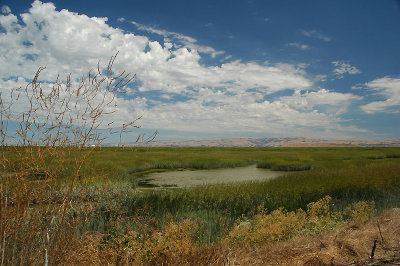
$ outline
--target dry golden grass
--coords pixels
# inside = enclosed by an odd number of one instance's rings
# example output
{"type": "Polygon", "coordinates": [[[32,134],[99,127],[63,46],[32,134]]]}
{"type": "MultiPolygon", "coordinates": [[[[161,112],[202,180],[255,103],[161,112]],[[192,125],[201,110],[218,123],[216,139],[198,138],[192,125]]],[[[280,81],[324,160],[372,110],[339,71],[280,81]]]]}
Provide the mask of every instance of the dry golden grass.
{"type": "Polygon", "coordinates": [[[51,87],[41,83],[39,76],[45,68],[40,67],[32,81],[24,87],[13,89],[8,96],[0,93],[0,265],[17,265],[60,264],[68,254],[69,244],[75,241],[77,225],[83,221],[88,212],[84,210],[79,210],[80,206],[74,205],[73,195],[75,184],[81,177],[83,168],[91,154],[97,148],[86,148],[94,145],[98,145],[106,138],[96,130],[106,126],[109,130],[119,128],[120,137],[130,127],[136,127],[135,120],[115,127],[107,119],[115,112],[117,95],[124,92],[123,87],[135,77],[129,73],[113,73],[112,66],[116,56],[112,56],[106,69],[100,69],[99,63],[97,71],[89,71],[88,76],[75,80],[68,76],[65,83],[58,77],[51,87]],[[61,181],[65,183],[65,189],[60,188],[61,181]]]}
{"type": "Polygon", "coordinates": [[[309,236],[301,236],[285,242],[269,243],[259,247],[238,248],[229,252],[229,260],[225,265],[366,265],[376,263],[380,265],[385,262],[396,263],[400,262],[400,209],[392,209],[384,212],[381,216],[366,221],[360,220],[343,227],[337,231],[313,237],[309,236]],[[373,260],[370,259],[371,252],[376,238],[377,244],[373,260]]]}
{"type": "Polygon", "coordinates": [[[400,262],[400,209],[386,210],[381,216],[365,220],[359,220],[346,225],[335,231],[315,236],[299,236],[287,241],[275,242],[266,242],[260,245],[230,247],[222,243],[204,247],[197,247],[192,241],[192,235],[188,234],[188,228],[192,226],[192,222],[187,221],[180,223],[172,222],[166,225],[162,234],[158,232],[149,237],[148,241],[142,242],[142,249],[138,249],[134,252],[122,252],[104,244],[103,236],[99,234],[85,234],[79,239],[72,241],[61,264],[66,265],[381,265],[385,263],[389,265],[400,262]],[[369,259],[375,239],[378,242],[373,259],[369,259]],[[153,258],[151,252],[145,253],[151,249],[153,258]]]}
{"type": "Polygon", "coordinates": [[[336,216],[329,209],[330,197],[326,197],[309,205],[307,211],[287,212],[280,209],[268,214],[261,211],[244,225],[237,226],[232,229],[226,240],[209,245],[202,246],[197,240],[197,231],[201,226],[201,221],[195,221],[185,220],[181,222],[170,220],[160,229],[147,229],[141,233],[133,231],[123,234],[116,234],[110,238],[108,234],[92,233],[85,233],[79,238],[72,239],[58,259],[59,264],[64,265],[362,265],[385,261],[400,261],[400,209],[392,209],[386,211],[378,217],[370,218],[371,212],[375,211],[371,202],[362,202],[353,204],[344,212],[350,215],[355,213],[354,220],[348,224],[335,222],[336,216]],[[232,234],[237,235],[237,230],[243,230],[241,238],[235,238],[236,242],[232,242],[232,234]],[[370,258],[375,239],[377,244],[373,261],[370,258]],[[303,231],[311,225],[317,228],[315,232],[303,231]],[[322,230],[321,226],[331,226],[322,230]]]}
{"type": "MultiPolygon", "coordinates": [[[[234,228],[230,231],[226,240],[229,244],[238,245],[245,245],[262,244],[267,242],[282,241],[287,240],[299,235],[315,235],[325,231],[332,230],[344,223],[343,213],[339,212],[332,212],[331,207],[331,202],[332,198],[329,195],[317,201],[309,203],[306,211],[299,209],[295,211],[288,212],[282,207],[268,213],[261,208],[258,213],[251,220],[243,219],[236,224],[234,228]]],[[[350,206],[346,212],[354,213],[354,219],[364,219],[373,213],[374,208],[373,204],[366,202],[361,202],[350,206]]]]}

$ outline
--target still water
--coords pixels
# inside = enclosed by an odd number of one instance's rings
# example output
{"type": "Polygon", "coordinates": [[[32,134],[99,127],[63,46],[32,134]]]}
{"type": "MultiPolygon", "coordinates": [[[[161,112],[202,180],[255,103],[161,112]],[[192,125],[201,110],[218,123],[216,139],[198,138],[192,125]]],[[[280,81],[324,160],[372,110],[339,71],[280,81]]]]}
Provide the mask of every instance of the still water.
{"type": "Polygon", "coordinates": [[[256,164],[250,166],[233,168],[229,168],[205,170],[190,170],[186,169],[178,171],[170,171],[147,174],[143,180],[150,185],[165,187],[177,186],[178,187],[188,187],[198,185],[222,183],[228,183],[246,181],[257,181],[271,179],[285,174],[285,172],[279,172],[266,169],[256,168],[256,164]]]}

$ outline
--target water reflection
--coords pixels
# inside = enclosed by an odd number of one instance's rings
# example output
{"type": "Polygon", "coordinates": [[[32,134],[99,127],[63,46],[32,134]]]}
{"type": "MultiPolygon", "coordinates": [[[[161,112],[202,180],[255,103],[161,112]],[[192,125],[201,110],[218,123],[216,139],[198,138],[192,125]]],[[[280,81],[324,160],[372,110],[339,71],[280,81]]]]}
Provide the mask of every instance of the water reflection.
{"type": "Polygon", "coordinates": [[[179,187],[188,187],[198,185],[221,183],[228,183],[244,181],[259,181],[274,178],[284,174],[284,172],[280,172],[257,168],[254,165],[243,167],[205,170],[188,170],[186,169],[178,171],[172,171],[147,174],[141,183],[149,186],[172,187],[176,186],[179,187]]]}

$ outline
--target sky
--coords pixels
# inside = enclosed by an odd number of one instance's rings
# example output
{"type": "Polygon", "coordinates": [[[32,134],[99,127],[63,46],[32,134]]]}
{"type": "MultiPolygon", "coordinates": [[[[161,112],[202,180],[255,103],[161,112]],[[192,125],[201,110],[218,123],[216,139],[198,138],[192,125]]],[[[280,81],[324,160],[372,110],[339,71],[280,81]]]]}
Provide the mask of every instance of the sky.
{"type": "Polygon", "coordinates": [[[198,1],[178,0],[162,1],[146,0],[124,1],[120,0],[106,1],[38,1],[0,0],[0,87],[3,97],[12,89],[24,85],[31,80],[40,66],[46,67],[39,77],[45,83],[52,84],[59,74],[64,79],[69,73],[77,80],[96,67],[98,62],[106,64],[111,56],[118,54],[114,64],[115,69],[136,74],[135,80],[126,86],[127,93],[117,96],[117,111],[113,119],[120,121],[130,121],[139,116],[141,128],[132,132],[146,134],[158,130],[158,140],[218,138],[255,138],[296,136],[326,139],[400,139],[400,1],[392,0],[306,0],[302,1],[292,0],[208,0],[198,1]]]}

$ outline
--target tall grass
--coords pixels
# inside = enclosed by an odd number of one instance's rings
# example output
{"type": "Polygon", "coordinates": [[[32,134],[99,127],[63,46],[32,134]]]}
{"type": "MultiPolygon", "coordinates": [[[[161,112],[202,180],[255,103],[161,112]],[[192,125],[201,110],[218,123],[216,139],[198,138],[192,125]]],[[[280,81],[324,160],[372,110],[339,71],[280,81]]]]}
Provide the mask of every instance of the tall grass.
{"type": "MultiPolygon", "coordinates": [[[[84,174],[77,181],[77,186],[71,195],[71,200],[78,208],[71,208],[68,213],[70,232],[76,232],[79,237],[80,248],[86,250],[88,243],[101,247],[102,252],[107,252],[114,263],[151,263],[162,262],[167,258],[177,261],[211,245],[222,242],[226,245],[245,245],[278,239],[287,239],[297,234],[322,232],[326,228],[334,228],[359,213],[361,208],[357,202],[374,202],[378,212],[386,208],[399,206],[400,194],[399,159],[395,156],[400,150],[391,148],[363,149],[267,149],[170,149],[121,150],[109,148],[95,151],[92,158],[100,158],[95,168],[81,168],[84,174]],[[150,170],[161,169],[214,167],[227,167],[275,159],[283,164],[293,165],[311,162],[314,170],[289,172],[285,175],[268,181],[198,186],[184,189],[180,188],[157,190],[137,189],[135,182],[137,174],[141,174],[144,168],[150,170]],[[344,214],[338,218],[330,215],[329,226],[325,223],[318,227],[311,227],[306,221],[308,216],[297,209],[308,211],[311,202],[317,202],[328,195],[331,197],[330,212],[344,214]],[[132,157],[143,155],[136,166],[132,168],[132,157]],[[266,230],[271,221],[277,226],[277,230],[266,230]],[[121,160],[109,161],[104,159],[121,156],[121,160]],[[174,243],[181,243],[186,249],[179,249],[174,243]],[[370,158],[374,156],[385,156],[381,159],[370,158]],[[282,234],[274,235],[278,230],[282,230],[282,234]],[[211,157],[217,159],[213,165],[211,157]],[[87,232],[97,232],[97,236],[87,232]],[[353,208],[351,212],[349,206],[358,206],[353,208]],[[130,169],[137,169],[130,174],[130,169]],[[290,223],[295,227],[287,227],[290,223]]],[[[60,190],[45,194],[50,196],[61,204],[65,191],[60,190]]],[[[34,238],[38,241],[35,245],[44,247],[46,238],[34,238]]],[[[44,231],[49,230],[50,238],[53,230],[46,224],[44,231]]],[[[25,237],[30,237],[29,232],[23,231],[25,237]]],[[[66,250],[72,247],[67,245],[66,250]]]]}
{"type": "Polygon", "coordinates": [[[156,213],[174,213],[183,210],[193,211],[210,208],[214,210],[226,211],[231,214],[238,215],[251,213],[257,206],[262,205],[271,210],[282,206],[289,210],[294,210],[298,208],[304,208],[309,202],[317,200],[326,195],[330,195],[338,202],[345,201],[345,205],[352,201],[365,200],[374,200],[379,207],[397,203],[391,196],[395,197],[400,187],[399,166],[395,167],[376,167],[330,170],[318,170],[289,174],[275,179],[262,182],[249,182],[233,184],[207,185],[184,189],[178,189],[159,191],[151,191],[139,194],[133,203],[131,208],[139,208],[148,205],[156,213]]]}
{"type": "Polygon", "coordinates": [[[309,163],[311,162],[304,162],[298,161],[300,162],[294,162],[282,160],[273,160],[269,161],[258,161],[257,163],[257,167],[259,168],[263,168],[270,169],[276,171],[304,171],[313,169],[313,166],[309,163]]]}
{"type": "Polygon", "coordinates": [[[226,232],[240,216],[252,217],[261,205],[268,212],[284,207],[287,211],[294,211],[299,208],[306,209],[308,204],[329,195],[331,196],[335,211],[343,211],[348,205],[358,201],[374,201],[378,210],[399,205],[399,162],[397,156],[400,152],[399,148],[286,148],[282,149],[268,148],[140,148],[136,150],[121,150],[107,148],[93,155],[98,167],[92,173],[104,175],[105,180],[97,178],[81,190],[97,203],[94,211],[96,219],[89,220],[91,230],[106,232],[111,226],[113,217],[124,217],[128,220],[143,210],[150,216],[155,218],[161,225],[167,218],[172,216],[178,221],[200,218],[204,223],[203,235],[199,238],[205,243],[211,243],[224,236],[226,232]],[[247,182],[232,184],[207,185],[183,189],[179,188],[159,190],[137,190],[136,176],[157,169],[168,170],[182,168],[231,167],[231,166],[253,163],[276,162],[284,166],[301,165],[310,165],[313,170],[301,171],[291,168],[287,175],[272,180],[261,182],[247,182]],[[101,164],[109,166],[103,173],[101,164]],[[105,158],[119,158],[113,162],[109,161],[105,158]],[[371,158],[376,156],[385,157],[382,159],[371,158]],[[97,189],[88,189],[95,184],[97,189]],[[104,191],[101,184],[109,188],[104,191]],[[109,168],[118,176],[111,174],[109,168]],[[138,161],[131,159],[136,157],[138,161]]]}
{"type": "MultiPolygon", "coordinates": [[[[222,246],[222,250],[237,247],[249,247],[249,245],[261,245],[270,242],[287,240],[300,235],[317,235],[323,232],[334,230],[349,221],[365,221],[375,214],[375,202],[356,202],[350,205],[343,211],[333,211],[331,197],[327,196],[317,201],[309,203],[305,209],[298,209],[294,211],[288,211],[283,208],[279,208],[268,213],[264,208],[258,207],[256,213],[250,217],[242,216],[234,222],[233,226],[223,226],[224,234],[212,245],[204,243],[204,236],[210,236],[209,228],[202,219],[188,219],[176,220],[175,216],[170,216],[162,223],[158,223],[158,227],[153,226],[157,219],[148,219],[148,214],[142,213],[138,216],[133,218],[135,226],[130,226],[125,223],[126,219],[116,218],[109,230],[102,235],[102,243],[100,251],[93,252],[92,259],[98,257],[100,262],[96,264],[106,263],[150,265],[159,264],[180,264],[199,265],[215,263],[217,260],[210,255],[216,252],[218,248],[222,246]],[[101,259],[101,254],[107,255],[107,259],[101,259]]],[[[98,239],[96,246],[100,246],[98,239]]],[[[79,257],[76,261],[83,261],[79,257]]],[[[223,264],[223,260],[217,264],[223,264]]],[[[226,258],[223,254],[219,255],[226,258]]]]}
{"type": "MultiPolygon", "coordinates": [[[[254,164],[261,168],[269,168],[273,170],[288,171],[319,169],[335,169],[382,165],[393,166],[398,165],[398,156],[400,156],[400,150],[396,148],[381,147],[377,148],[255,148],[158,148],[129,148],[123,149],[108,147],[103,147],[88,159],[89,168],[86,176],[91,176],[86,180],[81,179],[85,183],[98,184],[133,181],[136,176],[155,170],[172,170],[181,168],[202,169],[209,169],[244,166],[254,164]],[[383,159],[370,159],[373,157],[386,157],[383,159]]],[[[81,170],[85,172],[85,167],[81,170]]]]}
{"type": "MultiPolygon", "coordinates": [[[[97,149],[87,148],[92,145],[99,145],[105,137],[96,130],[104,125],[116,106],[116,94],[123,93],[123,87],[135,77],[125,72],[118,74],[111,71],[115,56],[110,59],[106,69],[101,69],[99,64],[96,71],[89,72],[88,76],[73,81],[69,75],[63,83],[58,76],[51,88],[42,85],[39,79],[44,67],[40,67],[32,81],[26,87],[13,89],[9,95],[0,94],[0,230],[0,249],[1,265],[18,265],[57,264],[63,261],[69,250],[69,243],[76,239],[76,230],[82,223],[90,212],[90,206],[83,204],[75,205],[75,184],[90,172],[90,166],[86,164],[87,160],[97,149]]],[[[120,130],[121,134],[129,127],[136,127],[135,120],[121,125],[120,130]]]]}
{"type": "Polygon", "coordinates": [[[167,160],[150,162],[144,166],[131,169],[127,169],[128,174],[142,172],[147,170],[158,169],[178,169],[182,168],[193,169],[208,169],[227,168],[231,168],[245,166],[249,165],[253,163],[253,161],[245,160],[229,161],[225,161],[217,159],[196,159],[198,160],[188,161],[167,160]]]}
{"type": "Polygon", "coordinates": [[[337,169],[324,169],[289,173],[275,179],[259,182],[246,182],[231,184],[206,185],[187,188],[179,188],[159,190],[144,190],[140,192],[132,188],[119,188],[101,195],[97,195],[99,206],[96,221],[102,221],[98,228],[95,221],[91,225],[94,230],[107,231],[104,226],[111,217],[131,217],[144,210],[151,217],[155,218],[161,226],[168,217],[174,217],[178,222],[187,219],[201,219],[205,228],[199,238],[204,243],[212,243],[225,236],[228,229],[242,216],[251,217],[256,214],[260,205],[267,213],[282,208],[290,212],[299,209],[306,209],[310,202],[315,202],[327,195],[332,196],[333,211],[344,211],[349,205],[359,201],[373,201],[378,211],[391,207],[397,207],[400,200],[400,179],[399,174],[400,166],[387,166],[383,160],[381,166],[356,167],[337,169]]]}

